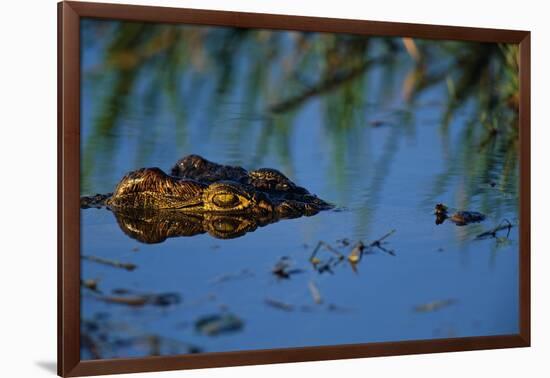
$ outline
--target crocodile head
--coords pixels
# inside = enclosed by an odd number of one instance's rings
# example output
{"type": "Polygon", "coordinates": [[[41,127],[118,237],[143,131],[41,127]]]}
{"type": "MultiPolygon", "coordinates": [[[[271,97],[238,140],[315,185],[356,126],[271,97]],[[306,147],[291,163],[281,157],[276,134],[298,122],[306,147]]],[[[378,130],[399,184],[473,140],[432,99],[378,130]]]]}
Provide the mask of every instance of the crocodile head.
{"type": "Polygon", "coordinates": [[[205,183],[210,183],[228,180],[250,186],[258,192],[266,194],[279,209],[279,214],[294,214],[298,217],[300,212],[306,212],[300,215],[311,215],[321,210],[329,209],[333,206],[312,194],[306,189],[297,185],[280,171],[270,168],[261,168],[249,171],[237,166],[223,165],[212,162],[198,155],[188,155],[179,160],[171,170],[173,176],[205,183]]]}
{"type": "Polygon", "coordinates": [[[178,161],[172,170],[172,175],[168,175],[158,168],[144,168],[129,173],[122,178],[112,194],[81,198],[81,208],[106,206],[115,214],[121,227],[130,236],[146,242],[156,242],[172,236],[188,236],[206,232],[217,238],[230,238],[240,236],[261,226],[283,219],[314,215],[320,211],[332,208],[332,206],[294,183],[280,171],[268,168],[263,168],[248,172],[240,167],[222,165],[211,162],[197,155],[190,155],[178,161]]]}
{"type": "Polygon", "coordinates": [[[131,172],[124,177],[116,188],[112,196],[106,201],[106,205],[114,210],[127,209],[138,209],[175,210],[190,213],[246,214],[255,214],[263,216],[274,214],[274,205],[268,196],[250,186],[230,181],[222,181],[213,183],[209,185],[192,180],[175,178],[167,175],[158,168],[147,168],[131,172]]]}

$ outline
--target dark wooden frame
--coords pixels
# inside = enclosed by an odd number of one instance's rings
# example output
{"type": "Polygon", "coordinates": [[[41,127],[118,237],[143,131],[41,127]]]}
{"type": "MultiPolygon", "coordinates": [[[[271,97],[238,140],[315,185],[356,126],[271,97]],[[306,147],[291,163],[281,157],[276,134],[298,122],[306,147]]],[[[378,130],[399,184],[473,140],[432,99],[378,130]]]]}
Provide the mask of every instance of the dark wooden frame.
{"type": "Polygon", "coordinates": [[[233,12],[75,2],[58,3],[58,374],[62,376],[76,376],[168,370],[351,358],[517,347],[530,346],[530,31],[521,31],[335,19],[233,12]],[[80,73],[79,34],[81,17],[168,23],[179,23],[325,32],[341,32],[368,35],[510,43],[520,44],[520,106],[519,111],[520,133],[520,207],[519,334],[506,335],[327,346],[198,354],[190,355],[88,361],[80,361],[80,211],[79,207],[80,147],[80,73]]]}

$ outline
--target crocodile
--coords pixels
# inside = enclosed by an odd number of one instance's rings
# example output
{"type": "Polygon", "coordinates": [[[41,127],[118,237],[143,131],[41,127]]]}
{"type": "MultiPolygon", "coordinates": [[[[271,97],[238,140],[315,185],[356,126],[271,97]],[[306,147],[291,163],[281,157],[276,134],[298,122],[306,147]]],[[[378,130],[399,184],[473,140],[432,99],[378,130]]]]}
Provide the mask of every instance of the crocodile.
{"type": "Polygon", "coordinates": [[[211,236],[218,239],[230,239],[237,238],[254,231],[259,227],[279,221],[275,218],[257,215],[253,216],[248,215],[205,213],[189,213],[177,211],[131,209],[114,211],[117,222],[121,230],[128,236],[140,242],[148,244],[162,243],[168,238],[181,237],[188,237],[207,233],[211,236]]]}
{"type": "Polygon", "coordinates": [[[306,189],[297,185],[277,169],[265,168],[249,171],[241,167],[218,164],[210,161],[198,155],[189,155],[179,160],[172,168],[169,175],[159,168],[142,168],[128,173],[120,181],[112,193],[81,197],[81,208],[104,207],[114,212],[120,226],[128,235],[144,242],[160,242],[167,237],[180,236],[189,236],[206,232],[217,238],[226,238],[237,237],[254,230],[258,227],[284,219],[314,215],[323,210],[330,209],[334,206],[312,194],[306,189]]]}

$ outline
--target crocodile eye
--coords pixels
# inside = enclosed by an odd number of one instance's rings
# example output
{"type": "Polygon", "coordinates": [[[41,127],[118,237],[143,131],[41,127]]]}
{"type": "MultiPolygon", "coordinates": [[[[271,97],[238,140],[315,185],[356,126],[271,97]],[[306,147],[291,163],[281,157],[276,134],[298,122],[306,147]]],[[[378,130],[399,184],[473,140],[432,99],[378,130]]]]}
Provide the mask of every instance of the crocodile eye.
{"type": "Polygon", "coordinates": [[[240,201],[237,195],[229,193],[221,193],[214,196],[213,195],[212,202],[217,206],[223,208],[230,208],[236,206],[240,201]]]}

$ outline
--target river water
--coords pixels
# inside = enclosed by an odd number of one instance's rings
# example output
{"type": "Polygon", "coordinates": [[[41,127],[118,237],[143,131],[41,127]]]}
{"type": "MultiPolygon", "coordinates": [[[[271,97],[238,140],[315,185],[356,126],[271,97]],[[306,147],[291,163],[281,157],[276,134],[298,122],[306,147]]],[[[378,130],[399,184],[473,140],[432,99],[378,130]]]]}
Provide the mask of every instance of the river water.
{"type": "MultiPolygon", "coordinates": [[[[416,63],[403,48],[392,54],[392,60],[367,67],[360,74],[330,88],[316,86],[318,67],[314,57],[303,57],[303,50],[325,50],[317,38],[304,47],[298,33],[262,31],[246,36],[223,29],[210,33],[208,28],[182,28],[167,26],[157,32],[153,26],[140,34],[127,26],[128,39],[112,43],[122,25],[113,22],[86,20],[82,27],[82,57],[81,140],[82,162],[81,195],[110,192],[125,173],[143,167],[159,167],[167,172],[178,159],[188,154],[199,154],[212,161],[251,168],[274,167],[337,208],[314,216],[280,221],[233,239],[218,239],[206,233],[188,237],[175,237],[156,244],[142,243],[122,232],[113,213],[105,209],[81,209],[82,280],[93,280],[97,288],[82,288],[81,316],[84,339],[80,356],[85,359],[261,349],[507,334],[518,333],[518,296],[517,159],[496,142],[482,149],[475,131],[483,110],[477,93],[470,94],[448,121],[444,121],[453,82],[447,79],[435,83],[410,100],[406,90],[416,63]],[[371,243],[394,229],[381,248],[371,248],[354,267],[345,261],[320,274],[308,260],[320,240],[347,256],[356,242],[371,243]],[[436,226],[433,210],[436,203],[487,214],[485,222],[460,227],[448,221],[436,226]],[[210,315],[229,316],[227,329],[206,333],[198,321],[210,315]],[[268,112],[269,105],[295,93],[310,93],[289,109],[268,112]],[[169,292],[174,303],[120,303],[119,298],[150,298],[169,292]],[[508,219],[515,227],[497,233],[497,237],[477,240],[475,236],[500,224],[508,219]],[[284,256],[295,272],[285,279],[271,273],[275,264],[284,256]],[[135,269],[124,269],[98,262],[96,258],[135,265],[135,269]],[[276,38],[278,50],[266,52],[276,38]],[[178,43],[169,40],[175,29],[178,43]]],[[[363,56],[376,57],[387,51],[387,41],[373,38],[363,56]]],[[[433,55],[434,66],[449,59],[448,55],[433,55]]],[[[333,253],[322,247],[317,257],[327,260],[333,253]]],[[[345,48],[336,58],[353,59],[345,48]]]]}

